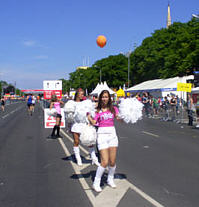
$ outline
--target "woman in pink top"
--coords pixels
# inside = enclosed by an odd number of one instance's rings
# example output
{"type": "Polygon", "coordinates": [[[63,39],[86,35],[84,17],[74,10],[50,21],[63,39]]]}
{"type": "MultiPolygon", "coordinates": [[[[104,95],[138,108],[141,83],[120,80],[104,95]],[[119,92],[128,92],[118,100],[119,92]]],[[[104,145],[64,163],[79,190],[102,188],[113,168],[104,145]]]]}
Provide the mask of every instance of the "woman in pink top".
{"type": "Polygon", "coordinates": [[[60,132],[61,118],[62,118],[61,113],[61,108],[60,104],[64,104],[63,102],[56,97],[56,95],[52,95],[52,97],[50,105],[50,111],[53,107],[55,108],[57,113],[56,118],[56,123],[53,129],[51,136],[48,138],[57,138],[57,137],[62,138],[61,134],[60,136],[60,132]],[[57,130],[57,136],[55,135],[55,131],[57,130]]]}
{"type": "Polygon", "coordinates": [[[89,121],[94,125],[97,123],[99,127],[98,128],[97,134],[98,134],[97,140],[98,148],[100,152],[101,161],[101,165],[97,168],[96,174],[93,185],[93,189],[97,192],[101,192],[102,190],[100,186],[101,178],[108,165],[109,169],[107,182],[112,188],[116,188],[116,186],[114,182],[114,175],[116,167],[116,156],[118,144],[118,139],[114,125],[114,120],[115,118],[119,120],[118,115],[118,108],[113,106],[112,103],[111,97],[109,91],[105,90],[103,90],[100,95],[96,114],[94,118],[94,120],[89,114],[88,117],[89,121]]]}

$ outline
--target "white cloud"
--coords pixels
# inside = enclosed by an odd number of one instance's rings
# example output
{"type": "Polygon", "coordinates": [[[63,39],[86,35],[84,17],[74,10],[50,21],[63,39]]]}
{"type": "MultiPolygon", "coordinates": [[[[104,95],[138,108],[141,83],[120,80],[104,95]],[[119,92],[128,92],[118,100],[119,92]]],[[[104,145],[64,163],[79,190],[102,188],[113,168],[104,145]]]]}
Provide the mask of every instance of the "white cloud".
{"type": "Polygon", "coordinates": [[[28,40],[30,41],[23,41],[23,44],[28,47],[32,47],[36,45],[36,42],[32,40],[28,40]]]}
{"type": "Polygon", "coordinates": [[[29,47],[34,47],[46,49],[50,48],[41,44],[36,41],[32,40],[27,40],[22,42],[24,46],[29,47]]]}

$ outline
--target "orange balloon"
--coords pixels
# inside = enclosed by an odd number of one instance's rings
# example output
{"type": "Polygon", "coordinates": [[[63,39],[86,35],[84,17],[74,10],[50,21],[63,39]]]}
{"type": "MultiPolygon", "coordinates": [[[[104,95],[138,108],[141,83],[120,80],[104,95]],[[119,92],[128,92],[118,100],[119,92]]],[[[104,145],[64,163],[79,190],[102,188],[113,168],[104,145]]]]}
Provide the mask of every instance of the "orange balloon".
{"type": "Polygon", "coordinates": [[[98,46],[102,48],[105,46],[107,41],[105,36],[101,35],[99,36],[98,36],[96,41],[98,46]]]}

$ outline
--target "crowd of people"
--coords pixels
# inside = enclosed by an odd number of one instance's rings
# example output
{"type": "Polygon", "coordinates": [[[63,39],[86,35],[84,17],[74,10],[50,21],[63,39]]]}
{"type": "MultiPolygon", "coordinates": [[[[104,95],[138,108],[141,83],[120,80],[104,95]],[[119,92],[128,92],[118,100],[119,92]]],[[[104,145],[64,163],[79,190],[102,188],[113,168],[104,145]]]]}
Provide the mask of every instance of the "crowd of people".
{"type": "Polygon", "coordinates": [[[154,97],[145,91],[141,96],[138,92],[138,94],[136,94],[137,99],[143,103],[144,105],[144,113],[146,117],[151,118],[157,116],[162,118],[162,120],[167,121],[171,120],[172,121],[176,122],[180,122],[179,119],[184,118],[182,113],[187,111],[188,120],[188,124],[189,126],[193,126],[194,116],[196,116],[196,120],[197,124],[196,127],[199,127],[198,123],[199,121],[199,112],[196,102],[196,106],[193,102],[193,100],[191,94],[188,94],[187,101],[186,103],[182,98],[180,98],[176,95],[172,94],[172,95],[168,94],[164,97],[154,97]]]}

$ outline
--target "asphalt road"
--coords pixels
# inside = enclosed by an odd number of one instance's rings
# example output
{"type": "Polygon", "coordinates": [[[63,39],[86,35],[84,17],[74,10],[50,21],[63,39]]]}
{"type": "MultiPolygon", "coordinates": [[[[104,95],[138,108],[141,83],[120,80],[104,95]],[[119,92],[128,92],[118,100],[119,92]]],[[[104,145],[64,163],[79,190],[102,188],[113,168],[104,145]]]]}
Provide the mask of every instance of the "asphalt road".
{"type": "Polygon", "coordinates": [[[183,125],[178,124],[171,122],[164,122],[154,119],[144,119],[133,125],[117,122],[116,126],[119,142],[115,180],[117,184],[117,189],[112,189],[106,185],[106,181],[107,171],[104,175],[102,182],[103,191],[97,194],[91,189],[92,181],[95,175],[96,167],[91,165],[87,147],[82,146],[81,153],[83,160],[83,168],[76,165],[72,151],[72,143],[71,134],[67,132],[67,127],[61,130],[64,139],[57,139],[53,140],[45,138],[50,134],[51,129],[44,129],[43,110],[37,103],[33,116],[28,115],[25,103],[16,103],[6,106],[5,112],[0,111],[0,207],[7,207],[84,207],[94,206],[113,207],[160,207],[164,206],[173,207],[199,207],[199,194],[198,190],[199,182],[199,163],[198,159],[199,151],[199,130],[183,125]]]}

